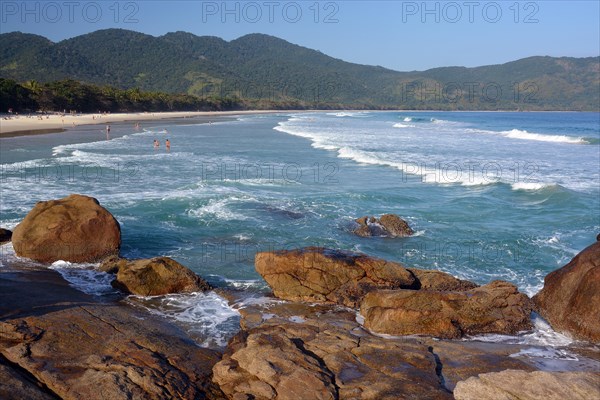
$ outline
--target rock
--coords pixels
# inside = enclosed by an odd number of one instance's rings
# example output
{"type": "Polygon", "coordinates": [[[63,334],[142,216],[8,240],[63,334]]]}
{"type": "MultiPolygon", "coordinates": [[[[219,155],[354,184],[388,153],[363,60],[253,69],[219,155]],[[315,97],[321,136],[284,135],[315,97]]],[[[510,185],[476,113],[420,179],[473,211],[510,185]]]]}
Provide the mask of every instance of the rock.
{"type": "Polygon", "coordinates": [[[315,247],[310,247],[302,249],[285,251],[261,252],[256,254],[255,267],[271,287],[275,295],[280,298],[290,300],[300,300],[318,302],[332,302],[356,308],[364,294],[376,288],[385,289],[392,289],[404,287],[412,287],[416,282],[414,275],[398,263],[391,262],[361,254],[345,252],[315,247]]]}
{"type": "Polygon", "coordinates": [[[22,373],[4,364],[2,360],[0,360],[0,398],[8,400],[10,399],[45,400],[54,400],[57,398],[46,391],[34,381],[22,373]]]}
{"type": "Polygon", "coordinates": [[[127,259],[122,258],[117,255],[113,255],[104,259],[100,264],[98,268],[101,271],[112,274],[116,274],[119,270],[119,269],[124,267],[131,261],[127,259]]]}
{"type": "Polygon", "coordinates": [[[488,333],[511,334],[532,328],[530,317],[532,306],[530,299],[525,295],[518,292],[516,286],[504,281],[494,281],[487,285],[461,292],[443,292],[427,290],[379,290],[368,293],[361,302],[361,313],[365,319],[365,327],[375,332],[396,335],[427,335],[444,338],[459,338],[464,336],[488,333]]]}
{"type": "Polygon", "coordinates": [[[352,232],[358,235],[364,237],[376,236],[401,237],[411,236],[414,232],[410,227],[408,223],[395,214],[385,214],[378,219],[374,217],[369,217],[367,216],[356,219],[355,221],[359,226],[352,232]]]}
{"type": "Polygon", "coordinates": [[[412,268],[407,268],[410,272],[414,274],[418,281],[415,289],[421,289],[437,291],[465,291],[479,286],[472,282],[458,279],[449,274],[440,271],[432,270],[423,270],[412,268]]]}
{"type": "Polygon", "coordinates": [[[12,231],[2,228],[0,228],[0,244],[3,244],[11,241],[12,233],[12,231]]]}
{"type": "MultiPolygon", "coordinates": [[[[290,355],[285,360],[297,363],[304,373],[319,378],[297,398],[311,398],[331,393],[330,376],[335,384],[335,399],[453,399],[451,393],[457,382],[482,373],[508,369],[535,370],[531,355],[517,356],[523,349],[538,350],[543,355],[545,347],[475,341],[457,341],[410,337],[397,338],[376,336],[365,330],[357,321],[354,311],[329,304],[312,304],[264,299],[260,302],[244,302],[245,295],[229,291],[220,291],[240,312],[242,332],[231,341],[223,358],[213,369],[215,380],[230,399],[260,399],[293,397],[277,383],[287,371],[280,368],[280,350],[290,355]],[[276,361],[263,369],[255,366],[267,363],[272,359],[276,361]],[[311,358],[320,366],[316,370],[311,358]],[[263,376],[260,371],[273,372],[263,376]]],[[[582,356],[566,368],[591,362],[582,356]]],[[[590,363],[588,368],[597,368],[597,364],[590,363]]]]}
{"type": "Polygon", "coordinates": [[[540,315],[546,319],[555,330],[568,333],[576,338],[591,341],[596,343],[600,342],[600,242],[597,241],[582,251],[566,265],[559,269],[552,272],[545,277],[543,289],[532,298],[540,315]]]}
{"type": "MultiPolygon", "coordinates": [[[[220,353],[199,347],[182,332],[162,319],[119,303],[110,303],[77,291],[64,282],[56,271],[47,269],[39,272],[34,271],[35,279],[29,278],[32,272],[14,274],[6,284],[12,286],[11,297],[1,299],[7,309],[21,307],[23,298],[35,297],[35,303],[17,315],[6,317],[0,323],[0,360],[6,360],[6,374],[2,370],[2,361],[0,361],[0,397],[10,399],[118,399],[225,399],[224,395],[211,380],[213,366],[220,360],[220,353]],[[10,395],[4,396],[2,383],[10,382],[10,395]],[[32,292],[39,287],[48,289],[32,292]]],[[[7,277],[3,272],[0,277],[0,288],[7,277]]]]}
{"type": "Polygon", "coordinates": [[[121,241],[119,223],[107,210],[100,206],[98,201],[94,198],[80,195],[71,195],[63,199],[39,202],[35,206],[14,230],[12,240],[15,251],[18,256],[25,257],[44,263],[49,263],[59,260],[74,262],[96,262],[111,254],[118,254],[121,241]]]}
{"type": "Polygon", "coordinates": [[[416,340],[388,340],[371,335],[360,327],[355,320],[354,313],[328,305],[313,305],[294,303],[281,304],[271,304],[262,311],[270,313],[268,319],[260,318],[260,312],[241,310],[244,320],[241,324],[248,328],[231,341],[223,359],[213,367],[213,379],[230,399],[370,399],[374,400],[411,399],[452,399],[451,393],[444,388],[436,371],[437,367],[435,358],[426,345],[420,343],[416,340]]]}
{"type": "Polygon", "coordinates": [[[515,399],[526,400],[562,400],[566,399],[573,400],[587,400],[600,398],[600,373],[582,372],[551,372],[539,371],[529,372],[514,370],[506,370],[501,372],[481,374],[477,377],[472,377],[464,381],[458,382],[454,391],[455,399],[460,400],[511,400],[515,399]]]}
{"type": "Polygon", "coordinates": [[[117,270],[116,279],[111,283],[114,287],[129,293],[146,296],[162,295],[172,293],[179,293],[205,291],[212,288],[209,284],[186,267],[167,257],[157,257],[150,259],[141,259],[123,262],[123,259],[112,259],[113,263],[111,265],[111,258],[103,263],[103,268],[110,270],[117,270]]]}

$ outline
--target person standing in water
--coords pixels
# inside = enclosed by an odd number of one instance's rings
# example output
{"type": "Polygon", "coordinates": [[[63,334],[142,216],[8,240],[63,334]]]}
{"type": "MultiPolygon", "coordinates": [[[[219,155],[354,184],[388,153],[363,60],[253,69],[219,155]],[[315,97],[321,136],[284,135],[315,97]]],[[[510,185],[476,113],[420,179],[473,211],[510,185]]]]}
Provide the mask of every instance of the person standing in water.
{"type": "Polygon", "coordinates": [[[166,146],[166,150],[169,151],[170,151],[171,145],[169,139],[166,139],[165,146],[166,146]]]}
{"type": "Polygon", "coordinates": [[[160,145],[157,139],[154,139],[154,142],[153,147],[156,149],[158,149],[160,145]]]}

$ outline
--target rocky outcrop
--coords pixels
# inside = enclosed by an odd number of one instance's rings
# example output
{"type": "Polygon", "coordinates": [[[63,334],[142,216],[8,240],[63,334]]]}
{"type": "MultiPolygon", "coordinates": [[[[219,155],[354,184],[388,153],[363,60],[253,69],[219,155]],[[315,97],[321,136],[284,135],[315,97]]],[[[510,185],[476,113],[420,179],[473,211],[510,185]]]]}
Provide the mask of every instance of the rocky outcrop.
{"type": "Polygon", "coordinates": [[[255,267],[271,287],[275,295],[280,298],[290,300],[302,300],[320,302],[332,302],[357,308],[363,295],[376,288],[389,289],[405,287],[412,287],[417,283],[414,275],[400,264],[360,254],[314,247],[295,250],[257,253],[255,260],[255,267]]]}
{"type": "Polygon", "coordinates": [[[460,400],[500,400],[504,399],[537,400],[541,399],[550,400],[587,400],[600,398],[600,373],[582,372],[546,372],[540,371],[528,372],[517,370],[508,370],[500,372],[482,374],[477,377],[472,377],[464,381],[458,382],[454,391],[455,399],[460,400]]]}
{"type": "Polygon", "coordinates": [[[556,330],[565,332],[577,338],[594,342],[600,343],[600,242],[596,242],[581,252],[566,265],[546,276],[543,289],[533,298],[537,310],[556,330]]]}
{"type": "Polygon", "coordinates": [[[211,286],[192,271],[169,257],[159,257],[148,259],[127,260],[116,257],[112,257],[104,260],[99,269],[107,272],[116,273],[116,279],[112,282],[112,286],[128,293],[145,296],[151,296],[177,293],[196,292],[210,290],[211,286]]]}
{"type": "Polygon", "coordinates": [[[223,394],[211,380],[213,366],[220,358],[220,354],[212,350],[200,348],[181,331],[160,319],[117,303],[105,303],[69,287],[54,270],[47,270],[38,272],[10,273],[12,277],[0,276],[0,283],[9,278],[13,290],[10,298],[3,298],[3,305],[7,310],[20,308],[27,297],[35,297],[35,307],[29,307],[0,321],[0,398],[62,399],[199,399],[224,399],[223,394]],[[11,385],[8,396],[3,395],[6,381],[11,385]],[[29,295],[39,286],[47,289],[35,291],[36,296],[29,295]]]}
{"type": "Polygon", "coordinates": [[[375,332],[396,335],[427,335],[444,338],[459,338],[463,336],[489,333],[512,334],[532,328],[530,317],[532,306],[530,299],[525,295],[518,292],[516,286],[504,281],[495,281],[487,285],[462,292],[444,292],[428,290],[379,290],[368,293],[361,302],[361,313],[365,319],[365,327],[375,332]]]}
{"type": "MultiPolygon", "coordinates": [[[[422,337],[383,338],[370,333],[357,322],[355,312],[329,304],[314,304],[274,301],[244,302],[244,295],[220,291],[233,304],[243,303],[240,309],[242,331],[230,343],[222,361],[214,366],[214,379],[230,399],[286,399],[309,398],[364,399],[453,399],[451,393],[458,382],[483,373],[514,369],[529,371],[537,369],[530,353],[519,355],[524,348],[539,350],[541,355],[544,348],[527,345],[447,340],[422,337]],[[288,378],[292,373],[311,384],[290,384],[288,378]]],[[[570,366],[588,364],[593,368],[593,361],[582,356],[570,366]]]]}
{"type": "Polygon", "coordinates": [[[230,399],[383,399],[452,399],[452,395],[443,385],[436,371],[437,365],[435,356],[429,351],[429,346],[414,340],[399,341],[382,339],[369,334],[356,323],[353,313],[328,305],[314,306],[292,303],[257,311],[240,310],[244,316],[242,324],[247,328],[232,340],[222,360],[213,367],[214,380],[230,399]],[[271,316],[267,319],[260,319],[267,312],[271,316]]]}
{"type": "Polygon", "coordinates": [[[0,228],[0,244],[3,244],[11,241],[12,233],[12,231],[2,228],[0,228]]]}
{"type": "Polygon", "coordinates": [[[356,219],[355,221],[359,226],[352,231],[356,234],[363,237],[379,236],[394,237],[402,237],[411,236],[414,232],[405,220],[394,214],[386,214],[378,218],[371,216],[367,216],[356,219]]]}
{"type": "Polygon", "coordinates": [[[17,255],[46,263],[62,260],[73,262],[96,262],[109,255],[118,253],[121,241],[119,222],[92,197],[77,195],[71,195],[63,199],[39,202],[35,206],[15,229],[12,238],[13,246],[17,255]]]}

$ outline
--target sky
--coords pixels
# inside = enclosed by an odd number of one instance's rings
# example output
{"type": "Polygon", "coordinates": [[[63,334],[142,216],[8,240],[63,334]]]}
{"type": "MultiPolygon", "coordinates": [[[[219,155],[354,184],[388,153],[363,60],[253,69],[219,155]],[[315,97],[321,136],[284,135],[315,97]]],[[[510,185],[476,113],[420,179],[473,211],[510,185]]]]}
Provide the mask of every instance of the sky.
{"type": "Polygon", "coordinates": [[[122,28],[157,36],[176,31],[184,31],[199,35],[217,36],[229,41],[249,33],[263,33],[279,37],[293,43],[320,51],[333,57],[356,63],[381,66],[400,71],[422,70],[445,66],[477,66],[503,63],[526,57],[539,55],[585,57],[600,55],[600,1],[515,1],[314,1],[261,0],[253,1],[167,1],[153,0],[131,1],[84,1],[68,0],[44,1],[0,0],[0,33],[18,31],[42,35],[55,42],[101,29],[122,28]]]}

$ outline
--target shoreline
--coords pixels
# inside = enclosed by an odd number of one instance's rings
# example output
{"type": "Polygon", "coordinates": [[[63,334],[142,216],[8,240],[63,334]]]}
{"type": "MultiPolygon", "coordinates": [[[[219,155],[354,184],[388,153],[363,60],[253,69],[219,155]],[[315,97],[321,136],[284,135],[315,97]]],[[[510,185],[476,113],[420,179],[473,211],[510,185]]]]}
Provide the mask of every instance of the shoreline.
{"type": "Polygon", "coordinates": [[[97,125],[127,122],[153,121],[157,120],[202,117],[216,117],[242,115],[271,114],[276,114],[290,112],[306,112],[311,110],[243,110],[241,111],[210,111],[188,112],[125,113],[103,114],[93,114],[61,115],[55,114],[44,116],[42,120],[35,116],[29,117],[22,115],[6,120],[0,118],[0,139],[4,138],[35,135],[64,132],[70,129],[86,125],[97,125]]]}

